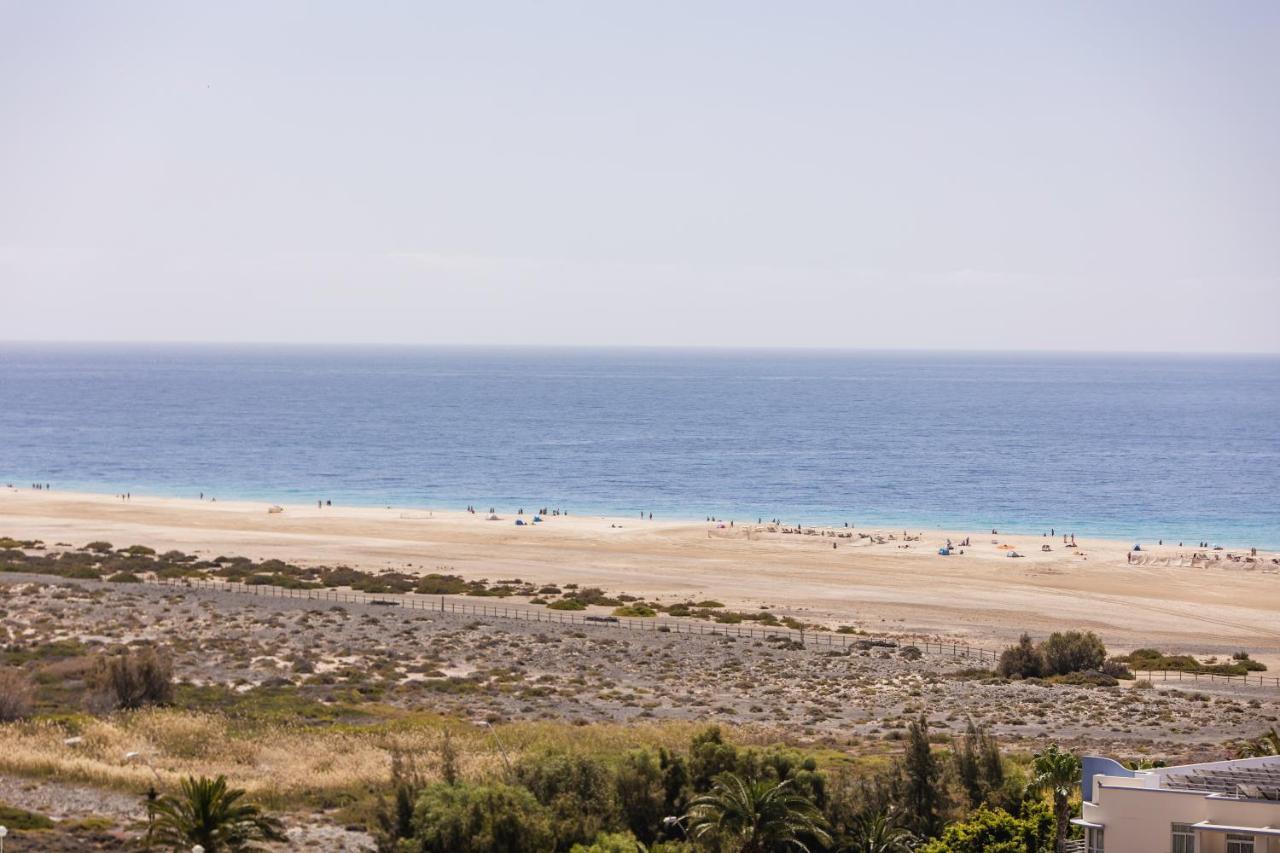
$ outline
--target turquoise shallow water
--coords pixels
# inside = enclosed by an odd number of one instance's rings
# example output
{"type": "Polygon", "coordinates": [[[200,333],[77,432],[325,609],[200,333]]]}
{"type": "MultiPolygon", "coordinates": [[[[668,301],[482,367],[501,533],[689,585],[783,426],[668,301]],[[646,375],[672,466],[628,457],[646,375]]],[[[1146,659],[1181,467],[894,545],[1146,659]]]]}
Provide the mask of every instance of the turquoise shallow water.
{"type": "Polygon", "coordinates": [[[96,491],[233,497],[406,506],[562,506],[571,511],[689,517],[780,517],[788,521],[1069,531],[1085,535],[1280,547],[1280,359],[1247,357],[1087,356],[740,351],[68,346],[4,344],[0,346],[0,481],[96,491]]]}

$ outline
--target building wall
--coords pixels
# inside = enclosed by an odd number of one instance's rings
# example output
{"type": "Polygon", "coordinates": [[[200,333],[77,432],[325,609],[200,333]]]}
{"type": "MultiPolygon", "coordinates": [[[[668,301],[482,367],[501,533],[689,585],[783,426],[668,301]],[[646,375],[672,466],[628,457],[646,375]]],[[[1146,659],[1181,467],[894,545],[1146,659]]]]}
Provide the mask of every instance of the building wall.
{"type": "MultiPolygon", "coordinates": [[[[1084,802],[1082,818],[1105,826],[1105,848],[1108,853],[1168,853],[1171,849],[1171,831],[1173,822],[1193,824],[1207,819],[1216,824],[1261,827],[1280,827],[1280,803],[1209,798],[1203,793],[1139,787],[1141,783],[1134,779],[1096,778],[1094,786],[1094,802],[1084,802]]],[[[1199,832],[1197,853],[1225,853],[1225,834],[1217,832],[1199,832]]],[[[1280,839],[1256,836],[1254,853],[1280,853],[1280,839]]]]}

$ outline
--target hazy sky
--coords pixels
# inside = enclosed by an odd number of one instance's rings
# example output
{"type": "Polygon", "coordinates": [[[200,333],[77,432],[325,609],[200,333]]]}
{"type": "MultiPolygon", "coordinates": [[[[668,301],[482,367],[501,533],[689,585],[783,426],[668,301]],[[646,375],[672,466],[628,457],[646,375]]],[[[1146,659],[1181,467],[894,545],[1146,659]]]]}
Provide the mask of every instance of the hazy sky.
{"type": "Polygon", "coordinates": [[[474,3],[0,2],[0,339],[535,343],[1280,351],[1280,2],[1249,2],[688,2],[474,3]]]}

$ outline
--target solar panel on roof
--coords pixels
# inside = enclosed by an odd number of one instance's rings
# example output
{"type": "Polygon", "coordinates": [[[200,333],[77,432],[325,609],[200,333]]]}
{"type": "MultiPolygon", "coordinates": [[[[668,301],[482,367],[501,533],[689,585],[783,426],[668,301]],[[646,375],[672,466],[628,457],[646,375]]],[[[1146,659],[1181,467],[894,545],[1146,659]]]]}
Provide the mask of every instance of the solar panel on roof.
{"type": "Polygon", "coordinates": [[[1244,767],[1206,768],[1182,774],[1171,774],[1164,778],[1165,787],[1177,790],[1193,790],[1242,797],[1265,799],[1280,799],[1275,793],[1280,790],[1280,762],[1258,766],[1244,767]]]}

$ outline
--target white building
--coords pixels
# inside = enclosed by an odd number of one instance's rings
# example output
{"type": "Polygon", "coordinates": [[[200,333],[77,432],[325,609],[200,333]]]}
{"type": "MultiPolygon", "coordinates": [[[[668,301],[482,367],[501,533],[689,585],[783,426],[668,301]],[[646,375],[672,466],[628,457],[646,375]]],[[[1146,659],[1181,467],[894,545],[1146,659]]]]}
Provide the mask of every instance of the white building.
{"type": "Polygon", "coordinates": [[[1133,771],[1107,758],[1087,757],[1083,763],[1082,791],[1084,800],[1081,818],[1072,822],[1085,828],[1087,841],[1079,849],[1093,853],[1280,853],[1280,755],[1133,771]]]}

